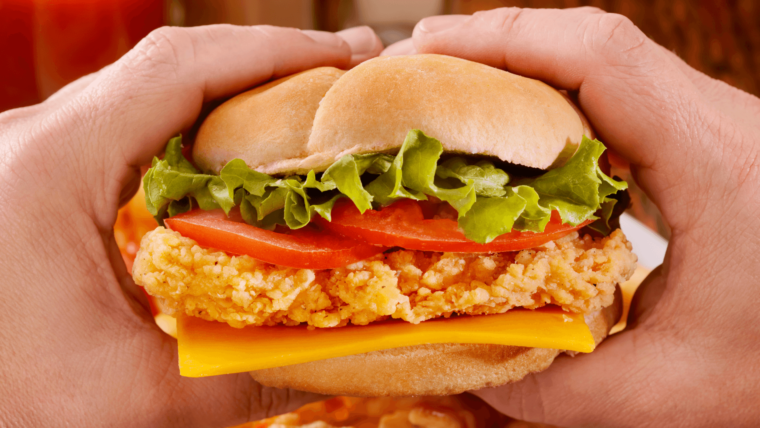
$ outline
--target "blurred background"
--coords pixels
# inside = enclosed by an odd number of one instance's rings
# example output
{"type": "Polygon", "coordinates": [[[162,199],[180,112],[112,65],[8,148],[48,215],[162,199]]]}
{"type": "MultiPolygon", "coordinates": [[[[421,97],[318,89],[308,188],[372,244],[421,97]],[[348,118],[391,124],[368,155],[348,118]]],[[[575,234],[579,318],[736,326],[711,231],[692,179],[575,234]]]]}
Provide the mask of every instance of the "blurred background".
{"type": "MultiPolygon", "coordinates": [[[[752,94],[760,96],[760,0],[321,0],[0,0],[0,111],[39,103],[68,83],[114,62],[152,30],[164,25],[193,26],[220,23],[244,25],[264,24],[331,31],[336,31],[360,25],[369,25],[377,32],[386,46],[410,36],[416,22],[427,16],[442,14],[466,14],[506,6],[542,8],[563,8],[590,5],[627,16],[652,39],[676,53],[694,68],[752,94]]],[[[375,427],[537,427],[541,426],[512,420],[498,414],[473,395],[443,398],[367,399],[339,397],[307,406],[294,413],[244,426],[249,427],[289,427],[312,423],[312,428],[336,426],[375,427]]],[[[126,263],[130,267],[141,237],[156,225],[145,208],[141,191],[120,213],[115,234],[126,263]]],[[[666,240],[670,234],[657,209],[635,185],[628,170],[613,167],[613,172],[631,183],[633,204],[628,212],[666,240]]],[[[647,264],[641,247],[637,247],[643,268],[623,291],[627,300],[647,271],[660,263],[647,264]]],[[[169,334],[173,332],[174,320],[154,309],[157,321],[169,334]]],[[[662,259],[665,241],[659,238],[657,261],[662,259]]]]}

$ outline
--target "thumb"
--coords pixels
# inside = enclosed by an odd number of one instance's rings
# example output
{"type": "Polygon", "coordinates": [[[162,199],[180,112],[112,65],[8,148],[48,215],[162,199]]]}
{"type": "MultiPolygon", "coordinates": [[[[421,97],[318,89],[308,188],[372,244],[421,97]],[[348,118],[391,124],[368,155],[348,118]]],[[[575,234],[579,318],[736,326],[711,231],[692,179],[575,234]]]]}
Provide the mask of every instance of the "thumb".
{"type": "MultiPolygon", "coordinates": [[[[592,354],[580,354],[574,357],[562,355],[545,371],[528,376],[520,382],[472,392],[503,413],[522,420],[561,426],[630,426],[632,413],[626,409],[635,409],[638,414],[657,411],[663,403],[651,399],[653,392],[639,390],[640,385],[650,386],[658,381],[665,382],[661,374],[654,376],[654,369],[662,369],[662,364],[666,361],[662,352],[664,339],[648,331],[649,322],[633,318],[628,321],[636,326],[606,339],[592,354]]],[[[643,293],[637,293],[638,306],[636,314],[649,316],[662,295],[665,280],[660,269],[656,269],[642,283],[643,293]]]]}
{"type": "MultiPolygon", "coordinates": [[[[286,413],[310,402],[327,399],[327,397],[312,393],[267,387],[255,382],[248,373],[244,373],[197,378],[181,377],[178,370],[177,341],[161,332],[151,319],[143,324],[123,355],[137,359],[129,363],[140,369],[134,371],[131,387],[134,408],[141,410],[125,425],[142,426],[223,427],[233,426],[286,413]]],[[[107,374],[117,377],[124,374],[114,371],[107,374]]]]}
{"type": "Polygon", "coordinates": [[[351,59],[351,48],[343,38],[331,33],[264,26],[244,27],[225,25],[213,25],[204,27],[184,28],[165,27],[154,31],[114,65],[98,84],[100,90],[107,90],[108,98],[99,100],[91,109],[122,111],[123,115],[104,115],[94,118],[103,122],[104,128],[132,129],[130,137],[114,147],[102,148],[109,154],[117,150],[129,165],[138,166],[148,164],[152,158],[178,130],[188,127],[196,118],[203,102],[224,97],[269,80],[314,67],[325,66],[346,67],[351,59]]]}

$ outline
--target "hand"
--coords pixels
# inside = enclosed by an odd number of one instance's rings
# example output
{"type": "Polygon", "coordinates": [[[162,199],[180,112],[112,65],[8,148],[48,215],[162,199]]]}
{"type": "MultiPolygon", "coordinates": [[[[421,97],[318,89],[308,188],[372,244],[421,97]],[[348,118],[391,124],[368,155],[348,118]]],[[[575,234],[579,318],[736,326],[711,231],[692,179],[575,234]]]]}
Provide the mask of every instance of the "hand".
{"type": "Polygon", "coordinates": [[[113,228],[119,205],[132,197],[140,179],[139,168],[160,153],[169,138],[194,123],[205,101],[228,96],[268,80],[318,66],[348,67],[378,54],[383,45],[368,27],[330,33],[270,27],[239,27],[220,25],[187,29],[169,28],[157,29],[115,64],[69,85],[40,105],[0,114],[0,219],[4,228],[0,238],[0,344],[0,426],[228,426],[284,412],[315,397],[309,394],[263,387],[244,374],[197,379],[181,378],[178,371],[176,342],[156,328],[144,297],[127,273],[114,239],[113,228]]]}
{"type": "Polygon", "coordinates": [[[415,28],[413,39],[390,47],[384,54],[435,53],[457,56],[544,81],[555,87],[577,92],[579,103],[605,144],[630,162],[636,181],[661,210],[673,233],[664,264],[650,275],[635,296],[627,331],[609,338],[591,355],[558,358],[546,372],[530,376],[520,383],[474,392],[501,411],[516,418],[565,426],[750,426],[760,421],[760,359],[760,312],[756,306],[760,300],[760,100],[692,69],[672,53],[650,40],[625,17],[591,8],[563,10],[524,10],[512,8],[478,13],[472,16],[446,16],[423,19],[415,28]]]}

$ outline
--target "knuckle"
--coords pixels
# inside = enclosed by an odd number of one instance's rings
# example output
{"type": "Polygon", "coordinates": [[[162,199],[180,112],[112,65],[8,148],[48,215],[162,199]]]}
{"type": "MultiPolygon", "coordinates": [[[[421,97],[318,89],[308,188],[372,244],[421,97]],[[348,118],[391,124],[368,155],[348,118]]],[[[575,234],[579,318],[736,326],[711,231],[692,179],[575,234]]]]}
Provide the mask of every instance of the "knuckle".
{"type": "MultiPolygon", "coordinates": [[[[282,33],[289,33],[288,29],[286,29],[269,25],[258,25],[245,29],[254,35],[262,45],[267,45],[272,43],[276,43],[277,39],[283,38],[284,34],[282,33]]],[[[292,30],[293,32],[301,34],[301,32],[297,30],[292,30]]]]}
{"type": "Polygon", "coordinates": [[[136,74],[142,75],[167,74],[176,75],[180,64],[186,55],[193,55],[192,40],[188,30],[174,27],[162,27],[153,31],[136,45],[124,58],[123,65],[136,74]]]}
{"type": "Polygon", "coordinates": [[[280,34],[290,32],[296,33],[300,33],[300,31],[294,29],[286,28],[279,27],[270,25],[257,25],[249,28],[265,37],[275,37],[280,34]]]}
{"type": "Polygon", "coordinates": [[[252,33],[258,37],[276,37],[278,30],[284,30],[281,28],[269,25],[240,26],[228,24],[216,24],[206,26],[196,27],[191,30],[196,32],[200,38],[215,41],[230,38],[234,39],[238,37],[243,37],[252,33]]]}
{"type": "Polygon", "coordinates": [[[583,6],[575,9],[577,12],[595,14],[599,14],[606,13],[604,10],[595,6],[583,6]]]}
{"type": "Polygon", "coordinates": [[[270,417],[277,415],[278,401],[277,394],[285,392],[278,389],[275,393],[272,388],[265,387],[255,382],[255,393],[251,397],[249,409],[249,419],[260,418],[262,415],[264,419],[270,417]]]}
{"type": "Polygon", "coordinates": [[[301,33],[300,30],[292,28],[285,28],[269,25],[240,26],[227,24],[218,24],[195,28],[195,30],[202,32],[204,38],[215,41],[225,39],[248,39],[252,36],[259,41],[274,40],[279,38],[286,34],[301,33]]]}
{"type": "Polygon", "coordinates": [[[39,104],[11,109],[0,113],[0,147],[5,140],[2,136],[23,125],[37,122],[42,117],[46,116],[51,111],[50,107],[42,103],[39,104]]]}
{"type": "Polygon", "coordinates": [[[508,33],[512,33],[516,28],[516,24],[524,10],[516,7],[505,7],[486,11],[477,12],[473,15],[473,19],[488,28],[493,29],[503,34],[508,33]]]}
{"type": "Polygon", "coordinates": [[[630,19],[622,15],[610,13],[590,15],[587,19],[586,32],[588,33],[584,39],[592,43],[592,49],[606,57],[609,62],[620,65],[636,63],[640,60],[640,52],[650,47],[649,39],[630,19]]]}
{"type": "Polygon", "coordinates": [[[253,420],[271,417],[284,414],[305,403],[303,398],[304,393],[289,389],[281,389],[264,386],[254,381],[253,389],[254,393],[249,396],[248,407],[248,416],[249,420],[253,420]]]}

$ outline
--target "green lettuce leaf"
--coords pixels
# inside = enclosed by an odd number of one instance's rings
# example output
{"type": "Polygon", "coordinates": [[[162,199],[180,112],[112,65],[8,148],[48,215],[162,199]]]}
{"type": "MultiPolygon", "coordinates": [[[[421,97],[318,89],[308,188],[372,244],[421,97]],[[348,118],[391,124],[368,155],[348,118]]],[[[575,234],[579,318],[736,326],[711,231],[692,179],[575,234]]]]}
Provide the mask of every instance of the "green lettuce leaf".
{"type": "Polygon", "coordinates": [[[427,199],[423,193],[419,192],[415,192],[405,188],[402,184],[403,172],[403,168],[405,160],[404,154],[404,146],[410,141],[410,137],[414,131],[409,132],[399,154],[395,156],[393,161],[385,172],[380,175],[366,186],[366,190],[373,197],[373,201],[380,206],[386,206],[399,199],[406,198],[417,200],[425,200],[427,199]]]}
{"type": "Polygon", "coordinates": [[[437,140],[427,136],[419,130],[412,130],[408,134],[399,152],[387,170],[366,186],[366,190],[372,195],[374,201],[380,206],[387,205],[401,198],[408,198],[418,200],[426,200],[428,196],[433,196],[452,205],[462,217],[475,202],[474,179],[462,179],[458,186],[451,186],[450,183],[440,182],[436,183],[436,171],[438,167],[437,163],[443,151],[441,143],[437,140]]]}
{"type": "Polygon", "coordinates": [[[372,208],[373,196],[364,189],[360,178],[362,174],[374,161],[370,158],[366,157],[357,162],[354,156],[343,156],[323,173],[322,178],[322,183],[331,183],[343,194],[349,197],[354,203],[361,213],[372,208]]]}
{"type": "Polygon", "coordinates": [[[257,221],[263,220],[266,216],[274,212],[285,208],[285,203],[289,190],[287,187],[276,187],[266,191],[264,195],[260,196],[251,194],[244,197],[244,199],[255,209],[257,221]]]}
{"type": "Polygon", "coordinates": [[[475,163],[469,163],[464,157],[459,156],[448,159],[436,168],[436,177],[443,179],[457,179],[461,184],[466,184],[470,181],[473,182],[476,195],[480,196],[497,197],[504,196],[507,192],[505,187],[510,178],[507,173],[495,167],[492,162],[482,160],[475,163]]]}
{"type": "Polygon", "coordinates": [[[389,170],[395,158],[394,155],[383,153],[378,153],[374,154],[368,154],[352,155],[357,164],[360,176],[366,172],[373,175],[379,175],[384,173],[389,170]]]}
{"type": "MultiPolygon", "coordinates": [[[[170,140],[167,146],[164,159],[154,158],[151,168],[144,178],[144,188],[148,210],[162,223],[163,215],[169,211],[168,206],[174,201],[179,201],[189,196],[196,200],[200,208],[205,210],[221,208],[228,212],[234,205],[233,195],[228,192],[226,186],[221,178],[213,175],[201,174],[182,154],[181,136],[170,140]]],[[[178,213],[176,207],[170,211],[178,213]]]]}
{"type": "Polygon", "coordinates": [[[574,155],[561,167],[551,170],[533,180],[522,180],[520,184],[532,187],[540,195],[539,204],[545,208],[558,211],[563,222],[575,226],[589,219],[595,219],[594,213],[599,209],[605,198],[613,193],[627,188],[627,182],[613,180],[601,171],[597,161],[606,148],[600,141],[587,139],[584,135],[580,146],[574,155]]]}
{"type": "Polygon", "coordinates": [[[452,156],[441,162],[443,148],[440,142],[418,130],[411,130],[396,155],[381,153],[343,156],[320,175],[311,170],[306,176],[273,177],[251,169],[239,158],[225,164],[218,176],[201,173],[182,154],[181,137],[171,138],[163,160],[155,158],[144,180],[147,207],[158,220],[185,212],[196,206],[205,210],[221,208],[227,213],[237,205],[245,222],[270,230],[280,223],[294,230],[308,225],[316,214],[330,221],[332,208],[339,198],[348,197],[363,212],[369,209],[381,207],[403,198],[422,200],[432,197],[448,203],[458,211],[458,222],[466,236],[476,242],[486,243],[511,230],[542,232],[549,221],[553,210],[557,210],[565,223],[576,225],[590,219],[599,219],[589,227],[602,233],[609,233],[620,213],[627,205],[626,183],[609,177],[600,170],[598,161],[605,148],[601,142],[584,138],[575,154],[562,166],[534,178],[514,178],[489,161],[465,156],[452,156]]]}
{"type": "Polygon", "coordinates": [[[334,205],[338,199],[339,199],[345,196],[341,194],[335,194],[335,195],[323,202],[316,204],[312,204],[310,207],[312,214],[318,214],[323,218],[328,221],[332,221],[331,215],[331,211],[334,205]]]}
{"type": "Polygon", "coordinates": [[[487,243],[499,236],[511,231],[515,222],[522,214],[526,206],[526,200],[510,188],[504,197],[486,197],[478,198],[471,208],[464,216],[460,216],[459,223],[467,238],[479,243],[487,243]]]}
{"type": "Polygon", "coordinates": [[[249,168],[242,159],[233,159],[224,166],[220,172],[220,177],[226,186],[229,194],[232,197],[237,189],[242,188],[246,190],[249,194],[257,196],[263,196],[267,187],[278,180],[266,174],[260,173],[249,168]]]}
{"type": "Polygon", "coordinates": [[[241,216],[246,223],[268,230],[273,230],[277,224],[285,225],[284,214],[284,209],[275,210],[262,218],[258,218],[258,212],[248,199],[244,198],[241,202],[240,207],[241,216]]]}
{"type": "Polygon", "coordinates": [[[186,159],[182,153],[182,136],[178,136],[171,139],[170,140],[165,150],[164,160],[178,172],[196,174],[200,172],[186,159]]]}
{"type": "MultiPolygon", "coordinates": [[[[338,161],[329,167],[323,174],[321,180],[322,185],[331,186],[327,188],[319,188],[320,192],[337,188],[344,195],[350,198],[361,212],[371,209],[374,195],[363,186],[361,176],[366,173],[376,175],[381,175],[390,169],[394,159],[392,155],[379,153],[375,154],[349,155],[341,157],[338,161]]],[[[317,210],[323,217],[329,216],[326,205],[317,210]]],[[[328,205],[331,208],[334,203],[328,205]]]]}
{"type": "Polygon", "coordinates": [[[631,202],[630,196],[627,190],[624,190],[608,197],[603,200],[599,215],[599,219],[588,225],[589,228],[596,231],[604,236],[608,235],[614,230],[620,228],[619,217],[629,206],[631,202]]]}
{"type": "Polygon", "coordinates": [[[474,188],[474,180],[469,179],[461,186],[453,188],[438,187],[435,183],[436,170],[438,166],[437,162],[443,152],[443,147],[439,141],[426,135],[418,130],[412,130],[407,136],[396,159],[403,158],[401,166],[402,177],[401,184],[406,188],[418,193],[435,197],[452,205],[459,213],[460,217],[464,216],[475,202],[476,196],[474,188]]]}
{"type": "Polygon", "coordinates": [[[181,200],[177,201],[172,201],[169,205],[167,211],[169,217],[170,217],[192,210],[192,203],[190,199],[186,197],[181,200]]]}
{"type": "Polygon", "coordinates": [[[524,209],[520,216],[515,223],[515,229],[523,231],[540,232],[544,231],[545,227],[551,219],[551,210],[540,205],[539,202],[540,198],[535,189],[529,186],[521,185],[511,189],[525,200],[526,204],[524,209]]]}

